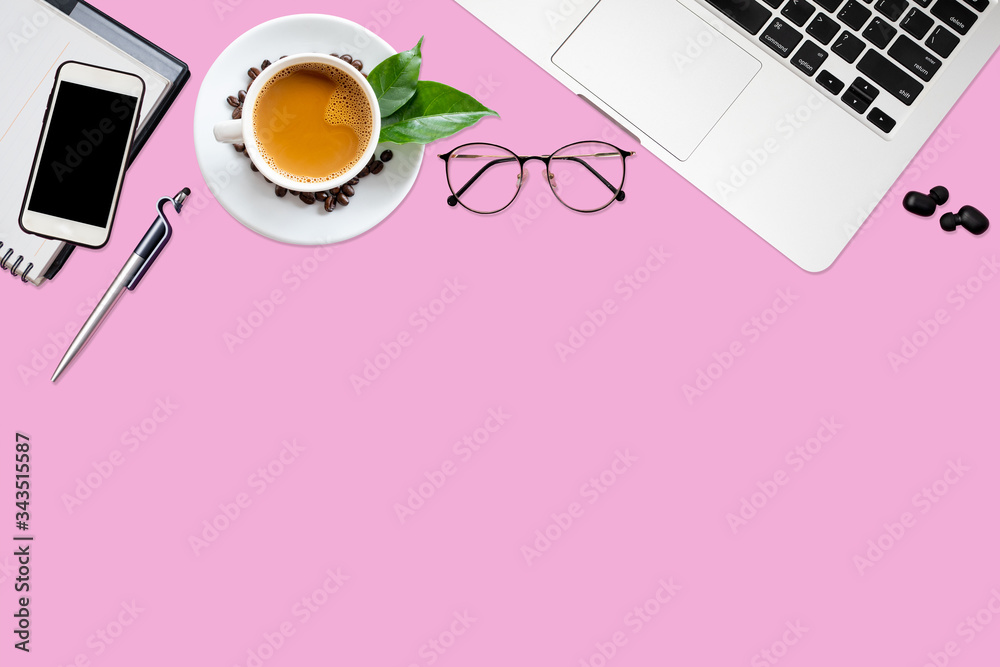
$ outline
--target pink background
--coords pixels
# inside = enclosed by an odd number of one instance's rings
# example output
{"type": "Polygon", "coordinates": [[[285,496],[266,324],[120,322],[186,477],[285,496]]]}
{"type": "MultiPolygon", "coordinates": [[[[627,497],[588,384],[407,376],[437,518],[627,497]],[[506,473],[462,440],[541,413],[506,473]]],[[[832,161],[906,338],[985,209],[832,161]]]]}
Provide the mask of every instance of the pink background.
{"type": "MultiPolygon", "coordinates": [[[[200,81],[219,51],[251,26],[284,14],[331,11],[329,2],[244,0],[219,17],[218,2],[184,0],[161,12],[124,0],[101,0],[99,7],[188,61],[193,78],[128,175],[115,233],[103,251],[78,251],[58,278],[40,289],[3,280],[2,438],[23,430],[32,440],[32,654],[12,650],[13,557],[0,556],[3,664],[86,665],[603,665],[923,665],[996,666],[1000,645],[1000,559],[1000,456],[996,448],[999,280],[992,280],[998,235],[947,234],[888,200],[829,272],[814,276],[801,271],[642,149],[629,163],[626,201],[597,216],[581,216],[547,203],[539,162],[510,211],[488,219],[449,208],[441,161],[429,158],[404,206],[373,232],[324,252],[267,241],[234,222],[214,201],[180,222],[168,250],[56,387],[48,382],[68,324],[80,324],[151,220],[153,202],[185,185],[205,192],[192,147],[191,119],[200,81]],[[225,337],[276,289],[282,300],[250,337],[230,352],[225,337]],[[412,342],[359,394],[350,382],[404,331],[412,342]],[[613,311],[578,351],[561,360],[558,347],[610,298],[613,311]],[[402,523],[394,506],[443,468],[454,473],[402,523]],[[64,499],[111,457],[121,464],[84,500],[68,510],[64,499]],[[418,322],[450,282],[457,281],[461,294],[424,328],[418,322]],[[226,528],[196,552],[189,541],[213,521],[226,528]],[[734,532],[730,524],[745,499],[763,506],[734,532]],[[857,562],[880,537],[887,552],[860,572],[857,562]],[[716,377],[700,396],[684,397],[702,370],[716,377]],[[915,356],[894,368],[904,337],[921,344],[915,356]],[[555,538],[529,562],[524,553],[547,530],[555,538]],[[628,274],[646,282],[629,296],[615,285],[628,274]],[[652,248],[670,255],[661,268],[645,272],[652,248]],[[245,505],[230,523],[218,516],[239,499],[245,505]],[[828,440],[808,462],[794,450],[818,445],[828,440]],[[485,441],[477,452],[457,444],[466,437],[485,441]],[[38,353],[39,375],[21,378],[38,353]]],[[[426,35],[424,75],[476,94],[503,115],[429,148],[428,156],[469,140],[495,141],[525,152],[544,152],[575,140],[604,137],[632,149],[632,141],[450,1],[400,0],[401,11],[377,32],[400,50],[426,35]]],[[[995,166],[1000,65],[994,59],[942,126],[941,139],[900,182],[900,191],[947,184],[956,209],[967,202],[1000,219],[995,166]]],[[[382,0],[337,3],[336,13],[365,24],[386,13],[382,0]]],[[[3,541],[13,534],[12,448],[4,446],[3,541]]]]}

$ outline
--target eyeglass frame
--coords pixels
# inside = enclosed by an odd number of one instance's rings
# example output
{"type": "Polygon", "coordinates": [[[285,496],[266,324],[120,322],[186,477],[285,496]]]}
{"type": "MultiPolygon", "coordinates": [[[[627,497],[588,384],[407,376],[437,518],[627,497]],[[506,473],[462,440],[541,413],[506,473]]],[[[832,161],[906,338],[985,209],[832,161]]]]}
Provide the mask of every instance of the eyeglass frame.
{"type": "MultiPolygon", "coordinates": [[[[626,150],[604,141],[588,140],[571,143],[559,148],[548,155],[518,155],[508,148],[493,143],[483,142],[472,142],[460,145],[447,153],[437,155],[445,162],[446,178],[451,193],[446,202],[452,207],[459,205],[471,212],[481,215],[493,215],[501,212],[511,206],[518,196],[523,183],[524,167],[527,162],[533,160],[542,161],[545,165],[548,183],[556,199],[568,209],[582,213],[594,213],[605,209],[615,202],[622,202],[625,198],[624,186],[626,171],[626,158],[634,156],[635,152],[626,150]],[[586,162],[578,159],[575,160],[584,166],[607,186],[616,195],[601,207],[594,209],[577,209],[564,202],[556,191],[553,180],[555,175],[550,168],[550,161],[561,151],[577,145],[598,143],[615,149],[622,159],[623,172],[621,182],[616,188],[586,162]],[[450,179],[449,162],[455,152],[469,146],[488,146],[505,151],[515,157],[519,163],[519,171],[517,189],[509,202],[501,208],[494,211],[478,211],[469,207],[460,200],[461,195],[488,169],[496,164],[512,161],[507,157],[489,162],[483,167],[456,193],[450,179]]],[[[567,156],[559,159],[573,159],[581,156],[567,156]]],[[[594,157],[603,156],[595,153],[594,157]]]]}

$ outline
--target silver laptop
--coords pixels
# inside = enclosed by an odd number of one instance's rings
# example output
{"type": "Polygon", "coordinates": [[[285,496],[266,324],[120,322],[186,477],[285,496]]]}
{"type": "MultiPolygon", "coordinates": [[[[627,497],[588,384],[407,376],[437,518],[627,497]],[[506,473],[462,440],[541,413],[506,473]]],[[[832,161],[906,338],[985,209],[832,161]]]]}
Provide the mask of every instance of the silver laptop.
{"type": "Polygon", "coordinates": [[[644,146],[803,269],[817,273],[829,267],[1000,45],[1000,11],[995,0],[456,0],[556,78],[638,138],[644,146]]]}

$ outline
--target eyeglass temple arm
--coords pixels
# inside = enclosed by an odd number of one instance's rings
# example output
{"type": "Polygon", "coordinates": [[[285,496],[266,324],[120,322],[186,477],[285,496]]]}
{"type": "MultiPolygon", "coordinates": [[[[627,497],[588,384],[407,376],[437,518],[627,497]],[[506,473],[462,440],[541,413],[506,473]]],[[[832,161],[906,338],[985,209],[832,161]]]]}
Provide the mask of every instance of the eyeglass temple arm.
{"type": "Polygon", "coordinates": [[[488,170],[495,165],[513,161],[519,161],[519,159],[515,157],[509,157],[492,160],[482,167],[477,173],[472,176],[470,180],[457,191],[455,193],[455,198],[460,198],[474,182],[488,170]]]}
{"type": "MultiPolygon", "coordinates": [[[[457,191],[455,193],[455,198],[460,198],[474,182],[493,166],[503,163],[514,161],[520,158],[512,157],[492,160],[482,167],[477,173],[472,176],[470,180],[457,191]]],[[[613,193],[617,195],[620,191],[610,183],[599,173],[585,161],[575,156],[567,156],[563,157],[557,157],[552,159],[571,160],[580,164],[586,168],[605,185],[613,193]]]]}
{"type": "Polygon", "coordinates": [[[611,192],[617,195],[619,191],[589,164],[577,157],[573,156],[559,156],[552,159],[563,160],[570,160],[577,162],[585,167],[604,184],[606,185],[611,192]]]}

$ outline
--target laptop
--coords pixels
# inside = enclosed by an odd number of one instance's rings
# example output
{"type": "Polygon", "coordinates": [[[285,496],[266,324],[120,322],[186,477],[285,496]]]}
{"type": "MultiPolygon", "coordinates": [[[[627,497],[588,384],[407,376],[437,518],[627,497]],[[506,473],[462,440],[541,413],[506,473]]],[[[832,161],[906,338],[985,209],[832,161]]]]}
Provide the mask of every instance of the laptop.
{"type": "Polygon", "coordinates": [[[503,0],[456,0],[461,5],[555,77],[637,138],[641,144],[804,270],[818,273],[831,265],[1000,45],[1000,11],[997,0],[503,0]]]}

